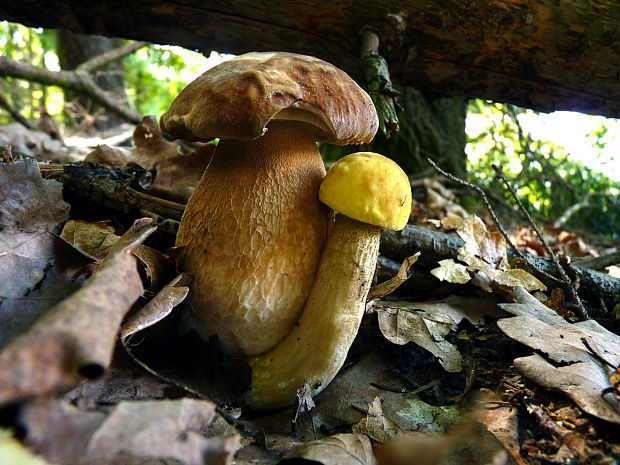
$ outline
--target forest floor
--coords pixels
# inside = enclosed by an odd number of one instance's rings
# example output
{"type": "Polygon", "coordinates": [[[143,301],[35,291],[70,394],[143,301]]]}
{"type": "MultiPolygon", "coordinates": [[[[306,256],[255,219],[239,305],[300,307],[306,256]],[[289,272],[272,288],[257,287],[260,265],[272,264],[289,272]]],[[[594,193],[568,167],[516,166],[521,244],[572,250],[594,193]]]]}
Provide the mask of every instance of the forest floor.
{"type": "MultiPolygon", "coordinates": [[[[406,256],[422,253],[409,270],[410,277],[387,296],[368,302],[360,330],[337,377],[316,398],[309,397],[307,386],[299,386],[297,405],[275,411],[252,411],[243,403],[243,394],[252,380],[248,364],[223,355],[216,341],[205,342],[184,324],[192,278],[175,269],[174,235],[185,204],[214,151],[214,144],[194,145],[164,141],[154,119],[146,119],[133,133],[133,145],[72,148],[55,139],[0,127],[5,146],[0,167],[0,445],[1,464],[107,464],[204,463],[275,464],[283,461],[328,464],[616,464],[620,462],[620,321],[617,303],[618,269],[612,267],[588,274],[603,281],[581,280],[582,307],[594,318],[586,319],[565,285],[507,257],[507,245],[483,209],[475,216],[461,208],[442,178],[417,180],[410,223],[402,235],[383,235],[377,275],[380,281],[395,273],[406,256]],[[74,164],[85,157],[91,165],[74,164]]],[[[543,235],[556,253],[580,260],[604,255],[619,244],[591,241],[576,232],[546,227],[543,235]]],[[[508,227],[511,240],[530,256],[544,257],[546,253],[528,222],[512,219],[508,227]]]]}

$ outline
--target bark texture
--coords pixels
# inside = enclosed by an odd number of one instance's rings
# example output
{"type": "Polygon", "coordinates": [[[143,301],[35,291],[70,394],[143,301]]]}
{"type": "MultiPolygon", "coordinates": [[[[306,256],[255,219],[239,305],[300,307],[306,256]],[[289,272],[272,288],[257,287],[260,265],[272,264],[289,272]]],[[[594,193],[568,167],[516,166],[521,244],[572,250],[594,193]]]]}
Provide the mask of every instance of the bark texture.
{"type": "Polygon", "coordinates": [[[620,3],[613,1],[492,0],[485,2],[410,0],[350,0],[339,2],[312,0],[257,2],[251,0],[176,2],[137,0],[133,2],[77,2],[66,0],[25,0],[0,4],[0,17],[32,26],[67,29],[77,32],[115,36],[183,46],[204,51],[217,50],[230,53],[240,53],[249,51],[282,50],[313,55],[330,61],[354,76],[358,75],[360,30],[366,25],[377,27],[381,37],[381,52],[388,61],[394,81],[426,92],[506,101],[541,111],[564,109],[620,117],[620,3]]]}

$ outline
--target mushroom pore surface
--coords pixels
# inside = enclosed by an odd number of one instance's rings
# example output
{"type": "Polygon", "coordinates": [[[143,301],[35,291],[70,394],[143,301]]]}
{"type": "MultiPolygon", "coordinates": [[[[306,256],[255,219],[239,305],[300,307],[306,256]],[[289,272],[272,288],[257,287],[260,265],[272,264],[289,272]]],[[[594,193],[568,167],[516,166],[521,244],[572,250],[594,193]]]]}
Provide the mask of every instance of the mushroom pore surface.
{"type": "Polygon", "coordinates": [[[211,161],[186,208],[177,237],[177,246],[185,246],[179,267],[196,278],[189,297],[195,326],[205,336],[216,334],[229,354],[247,356],[262,353],[274,346],[290,332],[302,309],[311,287],[332,218],[332,212],[318,200],[317,191],[326,171],[316,145],[312,125],[296,122],[272,121],[265,136],[250,140],[221,140],[211,161]]]}

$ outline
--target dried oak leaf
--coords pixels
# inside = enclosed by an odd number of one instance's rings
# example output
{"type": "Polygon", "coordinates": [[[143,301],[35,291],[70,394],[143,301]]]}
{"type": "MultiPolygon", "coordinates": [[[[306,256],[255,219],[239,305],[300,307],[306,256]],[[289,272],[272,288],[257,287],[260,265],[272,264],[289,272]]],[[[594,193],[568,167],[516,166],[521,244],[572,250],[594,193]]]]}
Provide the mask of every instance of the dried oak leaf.
{"type": "Polygon", "coordinates": [[[133,161],[132,151],[130,149],[123,147],[113,147],[103,144],[98,146],[86,155],[84,162],[87,163],[100,164],[119,167],[126,166],[128,162],[133,161]]]}
{"type": "MultiPolygon", "coordinates": [[[[43,276],[33,289],[27,291],[26,295],[6,296],[0,297],[0,351],[16,337],[29,329],[32,325],[55,305],[77,290],[81,284],[80,279],[76,277],[82,269],[93,262],[92,258],[84,254],[57,236],[42,231],[40,235],[44,236],[44,241],[38,244],[40,246],[44,244],[49,254],[49,265],[45,268],[43,276]]],[[[13,283],[13,279],[20,279],[18,273],[17,276],[13,275],[4,284],[10,288],[13,283]]],[[[0,257],[0,266],[2,263],[2,257],[0,257]]],[[[31,241],[32,245],[37,241],[31,241]]]]}
{"type": "Polygon", "coordinates": [[[78,457],[83,457],[89,439],[107,416],[102,412],[94,411],[82,411],[66,401],[42,397],[32,401],[21,404],[17,420],[24,430],[24,443],[34,452],[44,457],[53,464],[70,463],[78,457]]]}
{"type": "Polygon", "coordinates": [[[80,220],[70,220],[64,226],[60,235],[65,240],[86,253],[98,259],[102,259],[107,253],[107,249],[120,238],[115,232],[115,228],[108,223],[103,221],[91,223],[80,220]],[[106,249],[103,254],[102,249],[106,249]]]}
{"type": "Polygon", "coordinates": [[[69,207],[62,199],[62,184],[56,181],[42,179],[36,160],[20,160],[8,164],[0,163],[0,239],[0,297],[21,297],[33,288],[43,277],[53,258],[53,240],[49,233],[55,233],[61,224],[68,219],[69,207]]]}
{"type": "Polygon", "coordinates": [[[282,463],[294,460],[297,464],[300,458],[309,463],[316,462],[326,465],[373,465],[377,463],[374,457],[370,440],[366,435],[354,434],[336,434],[319,440],[311,441],[287,453],[282,463]]]}
{"type": "Polygon", "coordinates": [[[97,463],[103,465],[117,463],[120,457],[155,458],[162,460],[174,460],[186,465],[220,464],[224,465],[232,463],[233,456],[240,446],[240,437],[232,425],[228,424],[217,412],[217,406],[209,401],[185,398],[176,400],[124,402],[117,405],[90,439],[85,457],[95,459],[97,463]]]}
{"type": "Polygon", "coordinates": [[[190,275],[181,273],[168,284],[143,307],[129,317],[125,322],[121,328],[121,338],[124,344],[126,338],[142,330],[151,326],[160,321],[171,313],[173,309],[183,301],[189,292],[189,286],[192,280],[190,275]]]}
{"type": "Polygon", "coordinates": [[[462,422],[466,412],[463,404],[448,406],[436,406],[430,405],[417,398],[398,392],[393,392],[379,388],[377,385],[403,387],[403,380],[394,373],[392,366],[377,353],[370,353],[352,367],[339,374],[316,399],[318,403],[313,411],[316,421],[326,425],[331,429],[340,428],[344,425],[354,425],[365,417],[361,412],[350,407],[354,405],[365,409],[377,395],[381,396],[383,414],[396,424],[401,431],[419,430],[433,432],[450,430],[462,422]]]}
{"type": "Polygon", "coordinates": [[[511,292],[515,287],[522,286],[529,290],[546,290],[545,285],[526,271],[519,269],[508,269],[508,263],[506,255],[506,242],[499,232],[489,232],[483,222],[475,215],[464,219],[452,217],[443,218],[441,222],[446,229],[454,229],[464,242],[463,246],[458,249],[458,259],[467,265],[467,272],[459,265],[449,260],[440,261],[440,267],[430,272],[439,278],[454,283],[461,283],[468,282],[467,275],[469,271],[473,284],[489,292],[497,289],[503,292],[511,292]]]}
{"type": "Polygon", "coordinates": [[[510,337],[538,351],[546,356],[536,355],[516,359],[513,364],[525,376],[547,388],[560,391],[569,396],[580,408],[593,415],[611,422],[620,423],[620,404],[612,392],[603,397],[603,391],[611,386],[609,377],[610,373],[606,365],[597,359],[583,342],[585,339],[591,347],[597,350],[598,355],[614,366],[620,365],[620,337],[608,331],[593,320],[571,324],[533,297],[522,288],[516,288],[512,295],[518,303],[498,304],[502,309],[517,316],[499,320],[498,325],[502,331],[510,337]]]}
{"type": "Polygon", "coordinates": [[[449,433],[439,434],[430,434],[417,431],[408,433],[391,438],[376,448],[375,453],[378,465],[441,465],[449,463],[453,465],[490,464],[513,464],[501,443],[481,425],[470,417],[457,428],[449,433]]]}
{"type": "Polygon", "coordinates": [[[452,259],[445,259],[438,262],[439,267],[431,270],[431,274],[438,278],[439,280],[457,284],[464,284],[470,281],[470,276],[465,266],[459,263],[457,263],[452,259]]]}
{"type": "Polygon", "coordinates": [[[378,395],[369,406],[367,416],[358,423],[353,426],[353,432],[359,434],[364,434],[378,442],[382,442],[403,432],[397,424],[389,418],[385,416],[384,417],[381,399],[378,395]]]}
{"type": "Polygon", "coordinates": [[[420,251],[415,254],[407,257],[403,261],[397,275],[383,282],[372,287],[369,292],[366,299],[367,302],[382,298],[391,293],[403,284],[409,277],[407,273],[411,266],[416,262],[420,255],[420,251]]]}
{"type": "Polygon", "coordinates": [[[506,242],[499,232],[489,232],[485,225],[479,217],[473,215],[464,219],[455,217],[446,217],[441,220],[442,226],[447,229],[454,229],[464,242],[463,251],[481,258],[488,263],[499,269],[507,269],[506,242]]]}
{"type": "Polygon", "coordinates": [[[48,312],[27,332],[14,339],[0,354],[0,404],[11,402],[30,396],[52,392],[57,389],[76,383],[80,376],[93,377],[99,376],[110,361],[121,320],[130,307],[143,293],[143,287],[132,251],[155,230],[151,218],[137,221],[112,248],[111,252],[79,290],[58,304],[48,312]]]}
{"type": "Polygon", "coordinates": [[[438,312],[422,310],[396,302],[376,302],[372,309],[378,314],[379,327],[383,335],[392,343],[402,345],[412,342],[427,350],[436,356],[443,368],[450,372],[459,372],[462,368],[462,357],[458,350],[455,346],[444,339],[447,334],[455,327],[455,322],[448,315],[438,312]]]}

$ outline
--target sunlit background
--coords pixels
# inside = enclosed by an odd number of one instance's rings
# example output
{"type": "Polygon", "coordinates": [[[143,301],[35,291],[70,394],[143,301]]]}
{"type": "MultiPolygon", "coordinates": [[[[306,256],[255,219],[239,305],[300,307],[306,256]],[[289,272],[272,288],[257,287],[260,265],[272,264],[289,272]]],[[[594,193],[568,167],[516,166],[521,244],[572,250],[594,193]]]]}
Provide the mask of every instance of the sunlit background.
{"type": "MultiPolygon", "coordinates": [[[[620,122],[614,119],[569,112],[543,114],[502,103],[473,100],[469,102],[466,122],[468,169],[468,180],[486,189],[495,190],[502,198],[507,194],[498,186],[491,165],[500,164],[508,176],[515,180],[521,200],[543,217],[553,219],[578,202],[587,202],[579,218],[583,224],[616,238],[620,227],[619,183],[620,179],[620,122]],[[548,172],[556,176],[567,189],[558,189],[548,172]]],[[[208,57],[176,46],[160,46],[151,44],[123,58],[127,101],[123,103],[143,115],[161,115],[183,87],[209,68],[231,57],[212,52],[208,57]]],[[[12,59],[54,71],[61,70],[56,52],[56,32],[29,28],[14,23],[0,22],[0,53],[12,59]]],[[[62,89],[7,77],[0,81],[0,90],[27,119],[36,119],[40,108],[44,107],[60,123],[70,127],[62,89]]],[[[0,109],[0,123],[12,122],[9,114],[0,109]]]]}

